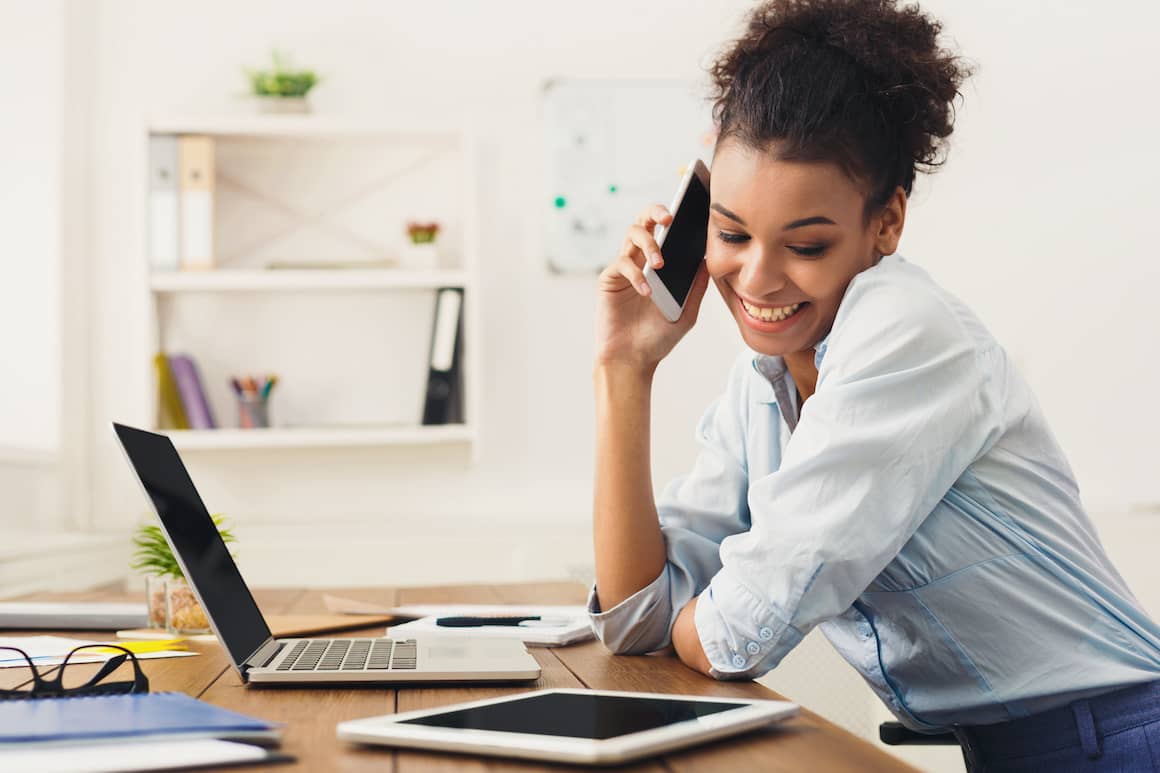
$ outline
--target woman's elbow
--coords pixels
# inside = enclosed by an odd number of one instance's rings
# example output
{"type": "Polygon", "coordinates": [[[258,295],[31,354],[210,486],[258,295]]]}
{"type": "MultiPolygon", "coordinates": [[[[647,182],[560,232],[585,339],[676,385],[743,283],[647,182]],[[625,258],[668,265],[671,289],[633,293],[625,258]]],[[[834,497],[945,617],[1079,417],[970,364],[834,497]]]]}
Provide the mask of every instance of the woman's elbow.
{"type": "Polygon", "coordinates": [[[665,642],[654,643],[647,637],[643,637],[634,631],[603,631],[597,630],[597,635],[606,648],[614,655],[642,655],[664,648],[665,642]]]}

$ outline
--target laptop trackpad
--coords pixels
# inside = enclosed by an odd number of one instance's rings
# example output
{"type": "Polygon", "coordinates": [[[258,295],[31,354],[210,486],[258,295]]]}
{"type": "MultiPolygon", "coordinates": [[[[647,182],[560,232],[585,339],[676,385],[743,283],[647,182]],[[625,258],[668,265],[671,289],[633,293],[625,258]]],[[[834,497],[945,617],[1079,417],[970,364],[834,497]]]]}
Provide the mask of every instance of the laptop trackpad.
{"type": "Polygon", "coordinates": [[[430,659],[444,661],[455,661],[465,659],[472,655],[472,649],[461,644],[442,643],[433,645],[427,647],[427,657],[430,659]]]}
{"type": "Polygon", "coordinates": [[[522,642],[498,640],[446,640],[431,641],[421,645],[426,655],[426,668],[436,663],[454,664],[469,661],[477,662],[481,659],[492,660],[508,660],[526,655],[526,649],[522,642]]]}

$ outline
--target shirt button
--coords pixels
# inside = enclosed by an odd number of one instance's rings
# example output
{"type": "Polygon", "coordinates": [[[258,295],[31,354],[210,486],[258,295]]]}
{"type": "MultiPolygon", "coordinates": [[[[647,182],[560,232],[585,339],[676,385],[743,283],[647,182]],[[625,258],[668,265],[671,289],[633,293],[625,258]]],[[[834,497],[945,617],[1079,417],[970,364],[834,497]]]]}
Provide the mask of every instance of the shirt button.
{"type": "Polygon", "coordinates": [[[760,649],[759,645],[755,642],[751,641],[746,644],[746,650],[749,654],[753,655],[757,655],[759,653],[760,649]]]}
{"type": "Polygon", "coordinates": [[[758,632],[759,638],[766,641],[773,639],[773,631],[768,627],[762,627],[758,632]]]}
{"type": "Polygon", "coordinates": [[[733,666],[737,668],[741,668],[746,665],[746,661],[745,657],[739,654],[735,654],[732,659],[733,666]]]}

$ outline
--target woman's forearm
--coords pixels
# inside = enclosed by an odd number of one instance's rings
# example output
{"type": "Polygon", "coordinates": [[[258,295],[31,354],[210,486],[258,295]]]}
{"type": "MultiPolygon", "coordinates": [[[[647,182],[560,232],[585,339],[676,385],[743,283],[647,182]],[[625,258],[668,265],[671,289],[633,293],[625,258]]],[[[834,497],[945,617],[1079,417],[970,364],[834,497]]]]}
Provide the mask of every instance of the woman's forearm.
{"type": "Polygon", "coordinates": [[[678,615],[671,631],[672,643],[679,658],[689,667],[706,675],[710,675],[711,665],[705,653],[695,626],[695,612],[699,597],[694,597],[681,611],[678,615]]]}
{"type": "Polygon", "coordinates": [[[651,482],[650,443],[651,369],[617,363],[596,365],[594,376],[596,415],[596,464],[594,494],[594,536],[596,583],[601,609],[610,609],[653,581],[663,569],[666,558],[664,539],[659,526],[651,482]]]}

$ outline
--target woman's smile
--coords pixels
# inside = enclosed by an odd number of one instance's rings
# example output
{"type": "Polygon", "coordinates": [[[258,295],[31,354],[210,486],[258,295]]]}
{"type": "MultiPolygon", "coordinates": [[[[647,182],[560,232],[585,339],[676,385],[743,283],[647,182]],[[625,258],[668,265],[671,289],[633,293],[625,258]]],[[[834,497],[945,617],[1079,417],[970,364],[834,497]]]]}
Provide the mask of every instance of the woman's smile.
{"type": "Polygon", "coordinates": [[[749,327],[756,332],[769,334],[782,332],[794,326],[806,313],[811,308],[811,304],[807,301],[796,302],[788,305],[779,305],[759,304],[749,301],[734,291],[732,291],[743,313],[737,316],[749,327]]]}

